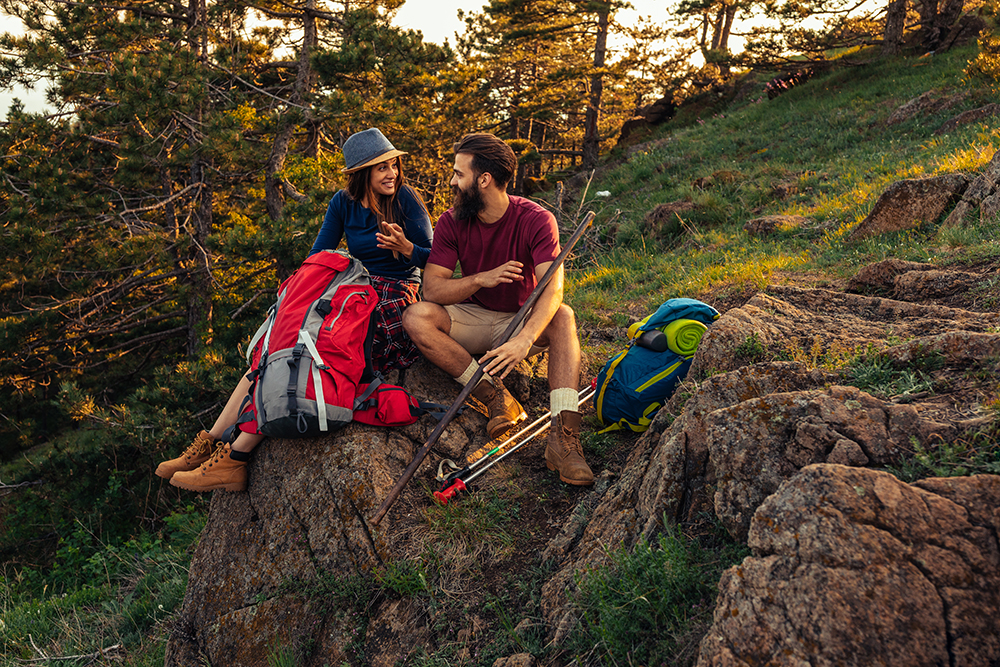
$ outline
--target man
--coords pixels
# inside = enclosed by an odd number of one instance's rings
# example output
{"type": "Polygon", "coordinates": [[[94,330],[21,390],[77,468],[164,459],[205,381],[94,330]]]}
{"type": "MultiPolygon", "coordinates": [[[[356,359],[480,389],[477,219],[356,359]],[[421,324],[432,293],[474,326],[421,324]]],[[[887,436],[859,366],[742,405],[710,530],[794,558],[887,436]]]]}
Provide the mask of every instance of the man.
{"type": "Polygon", "coordinates": [[[523,409],[503,386],[503,380],[520,361],[547,348],[549,352],[549,380],[552,423],[545,455],[548,468],[559,472],[561,480],[573,485],[592,485],[594,476],[584,459],[579,439],[581,418],[577,410],[580,351],[573,310],[563,303],[563,271],[561,266],[540,295],[527,318],[507,342],[498,346],[499,338],[560,252],[558,229],[554,216],[529,200],[507,194],[506,188],[517,169],[517,158],[507,144],[490,134],[469,134],[454,145],[453,207],[440,216],[423,278],[423,301],[412,305],[404,312],[404,328],[427,359],[465,385],[480,366],[471,355],[483,355],[485,373],[472,395],[487,405],[489,414],[488,430],[491,440],[502,435],[526,416],[523,409]],[[461,265],[461,277],[453,277],[456,265],[461,265]]]}

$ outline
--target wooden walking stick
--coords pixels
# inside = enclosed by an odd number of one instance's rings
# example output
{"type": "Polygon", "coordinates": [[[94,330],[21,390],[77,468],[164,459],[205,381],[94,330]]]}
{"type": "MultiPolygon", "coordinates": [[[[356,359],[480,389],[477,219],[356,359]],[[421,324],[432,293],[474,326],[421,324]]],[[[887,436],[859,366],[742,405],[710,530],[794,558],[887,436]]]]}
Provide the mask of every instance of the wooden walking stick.
{"type": "MultiPolygon", "coordinates": [[[[392,505],[447,426],[476,386],[484,373],[484,364],[480,363],[479,367],[435,428],[424,445],[417,452],[370,522],[377,526],[392,505]]],[[[592,224],[595,215],[592,211],[587,213],[584,219],[568,240],[560,253],[550,266],[520,309],[511,321],[499,340],[498,346],[506,342],[524,319],[542,292],[577,242],[592,224]]]]}

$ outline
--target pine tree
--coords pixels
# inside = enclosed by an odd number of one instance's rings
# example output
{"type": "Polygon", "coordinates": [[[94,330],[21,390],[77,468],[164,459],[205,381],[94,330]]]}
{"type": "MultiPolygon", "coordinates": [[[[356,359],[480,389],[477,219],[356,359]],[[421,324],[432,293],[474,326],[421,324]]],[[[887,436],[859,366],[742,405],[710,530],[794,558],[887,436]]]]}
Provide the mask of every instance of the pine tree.
{"type": "Polygon", "coordinates": [[[20,4],[16,9],[30,32],[16,41],[18,68],[46,74],[51,82],[50,100],[60,111],[49,119],[13,110],[0,133],[4,189],[0,222],[9,233],[2,236],[9,260],[3,270],[0,376],[7,378],[4,398],[42,413],[61,382],[79,378],[101,388],[110,400],[145,368],[173,357],[194,356],[213,333],[213,298],[221,266],[211,247],[218,228],[218,211],[232,205],[233,185],[247,180],[243,167],[259,149],[245,143],[237,113],[245,97],[233,77],[212,61],[210,13],[204,2],[193,0],[187,7],[172,3],[125,3],[113,6],[20,4]]]}
{"type": "MultiPolygon", "coordinates": [[[[621,29],[614,20],[614,12],[624,6],[617,2],[584,1],[560,3],[549,0],[494,0],[483,11],[466,17],[467,31],[458,44],[461,55],[481,71],[486,86],[491,90],[489,114],[498,133],[509,139],[530,141],[535,153],[551,158],[581,157],[587,167],[595,165],[600,146],[616,134],[622,123],[642,103],[629,92],[634,63],[621,58],[610,63],[606,51],[608,35],[621,29]]],[[[642,50],[633,50],[633,58],[642,50]]]]}

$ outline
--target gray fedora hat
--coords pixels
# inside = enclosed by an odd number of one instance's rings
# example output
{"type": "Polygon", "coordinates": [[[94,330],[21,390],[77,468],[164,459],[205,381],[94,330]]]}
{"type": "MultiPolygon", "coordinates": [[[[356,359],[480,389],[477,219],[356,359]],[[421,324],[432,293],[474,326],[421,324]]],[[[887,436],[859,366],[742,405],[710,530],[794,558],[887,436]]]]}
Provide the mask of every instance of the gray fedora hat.
{"type": "Polygon", "coordinates": [[[344,143],[342,147],[345,165],[342,173],[351,173],[372,165],[406,154],[406,152],[397,150],[377,128],[370,128],[351,135],[344,143]]]}

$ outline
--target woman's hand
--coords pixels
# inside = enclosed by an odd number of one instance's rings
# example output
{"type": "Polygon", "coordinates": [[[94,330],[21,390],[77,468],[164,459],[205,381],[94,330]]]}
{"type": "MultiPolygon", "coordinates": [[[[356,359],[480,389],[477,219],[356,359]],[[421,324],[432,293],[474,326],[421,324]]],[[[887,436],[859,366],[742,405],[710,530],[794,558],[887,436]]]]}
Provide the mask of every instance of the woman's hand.
{"type": "Polygon", "coordinates": [[[402,255],[409,259],[412,257],[414,245],[406,238],[402,227],[394,223],[388,223],[384,221],[380,222],[381,231],[376,233],[377,242],[380,249],[386,249],[402,255]]]}

